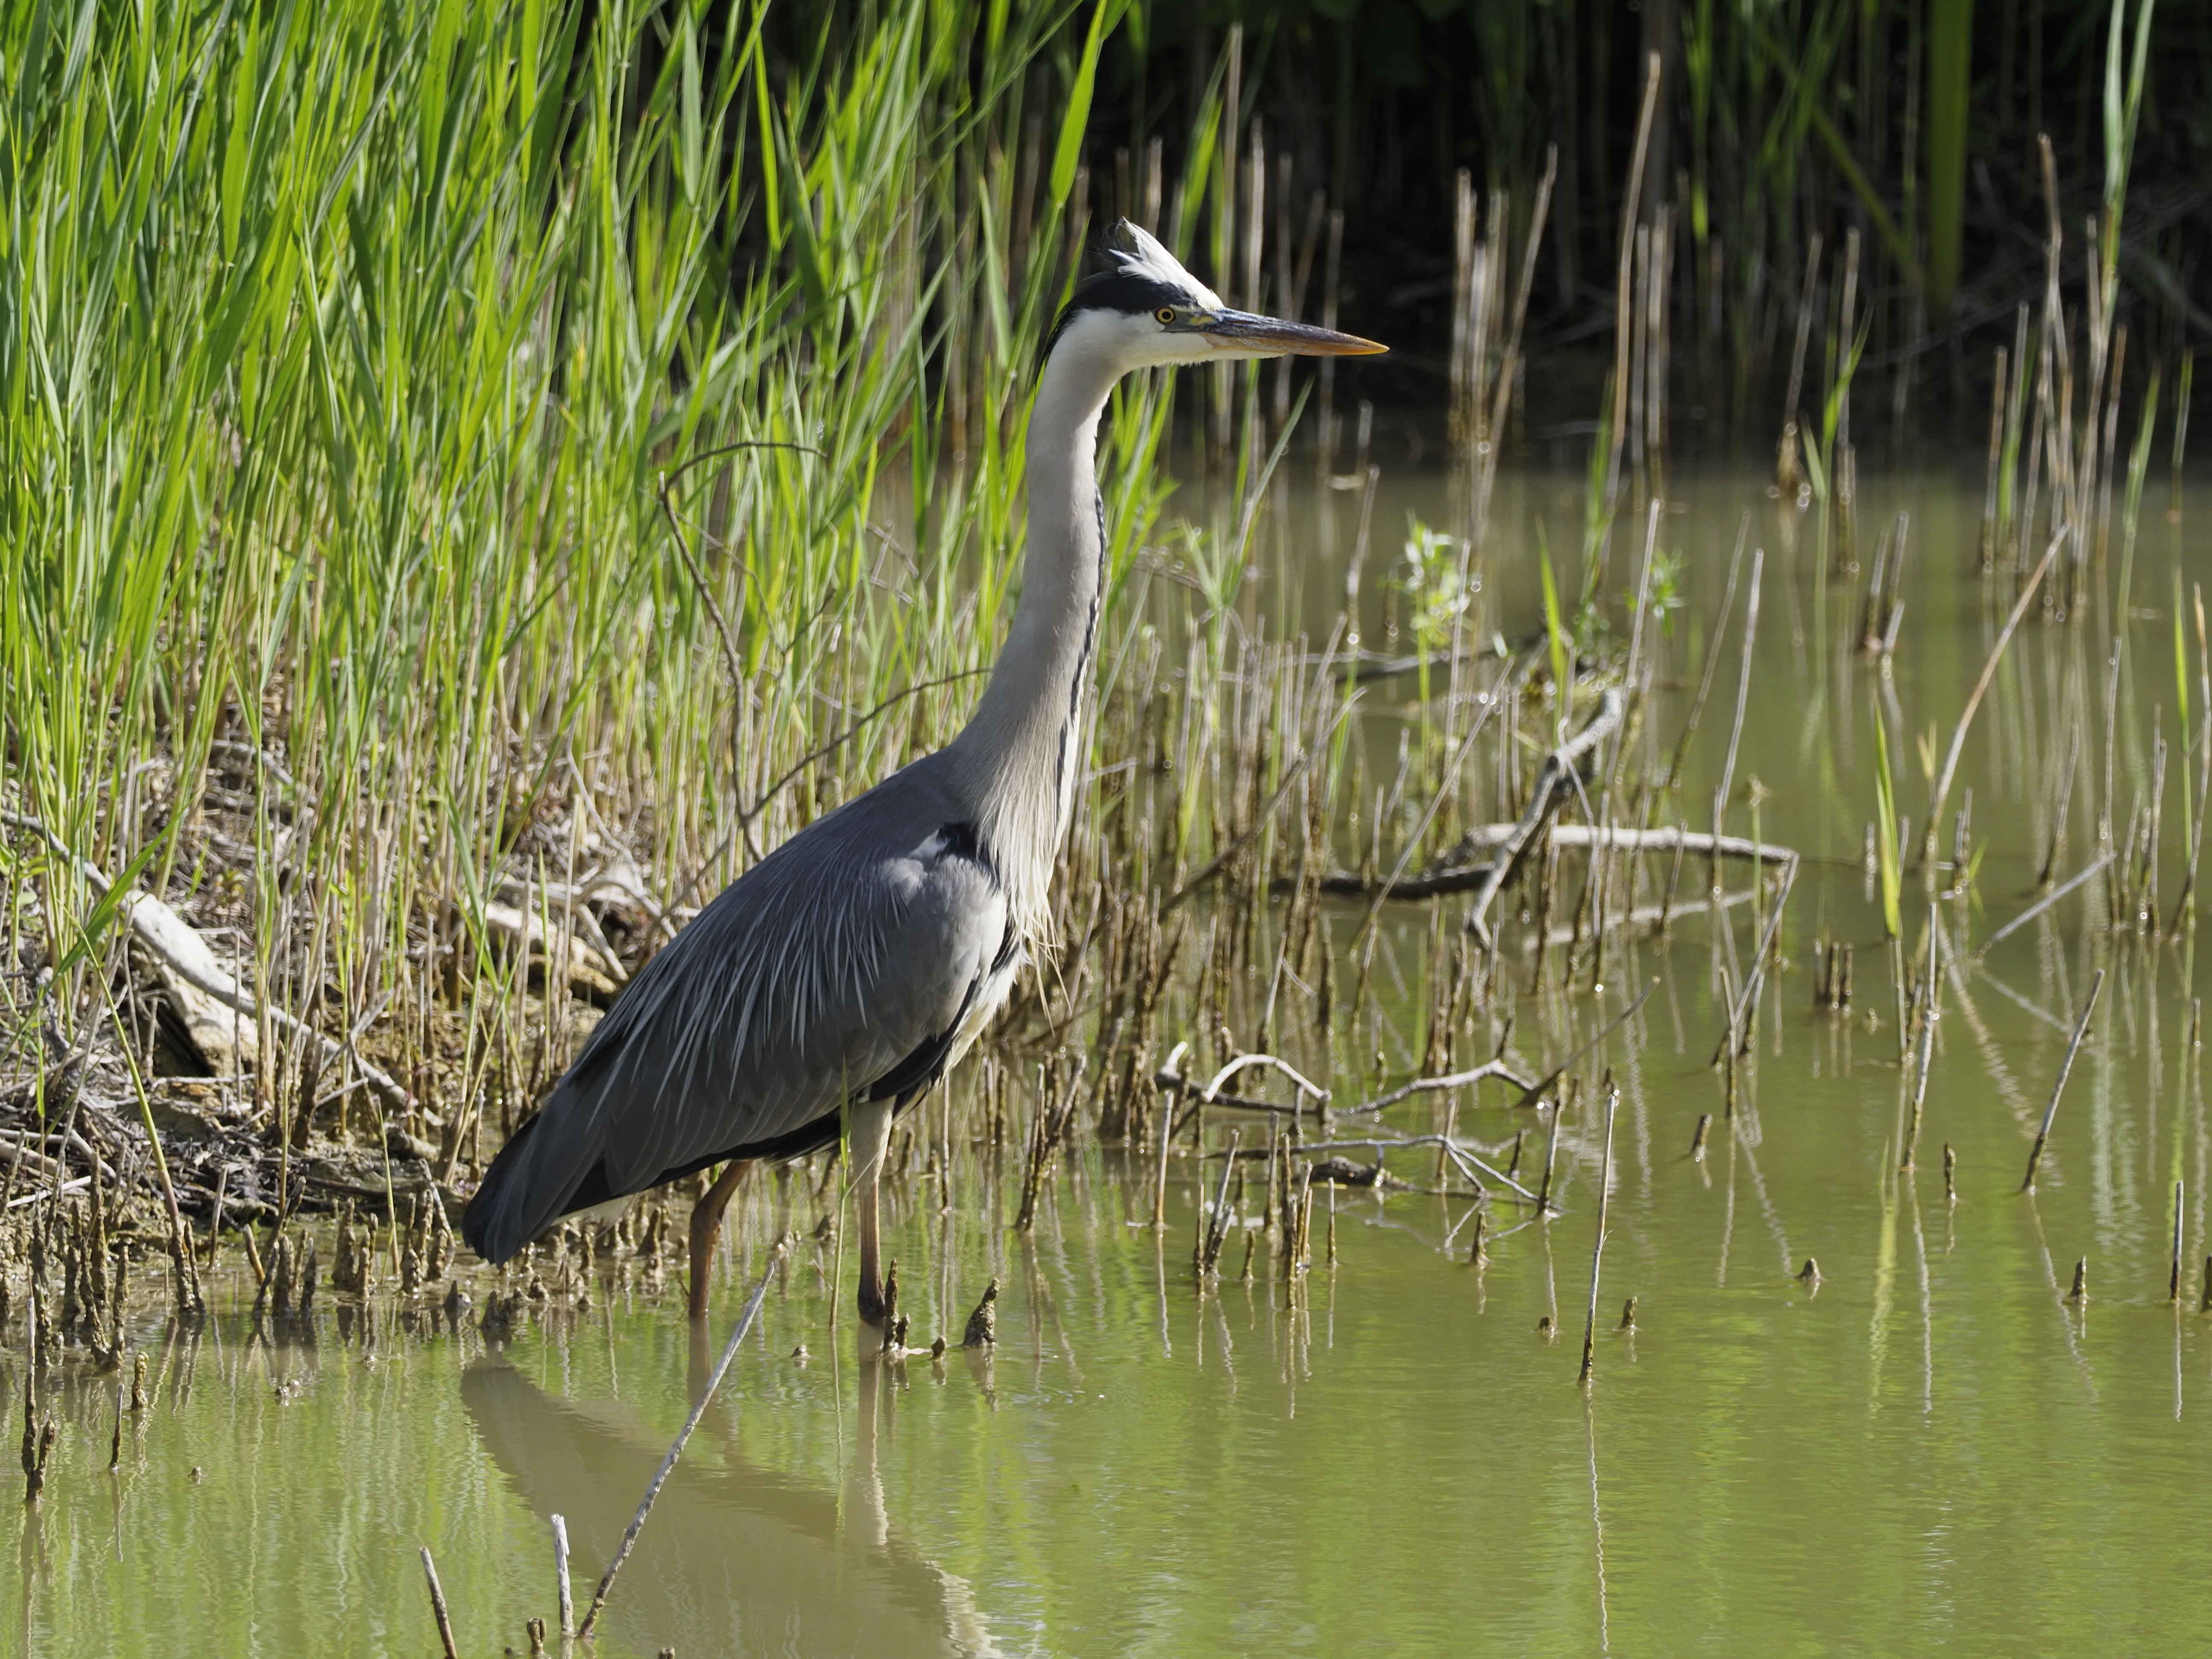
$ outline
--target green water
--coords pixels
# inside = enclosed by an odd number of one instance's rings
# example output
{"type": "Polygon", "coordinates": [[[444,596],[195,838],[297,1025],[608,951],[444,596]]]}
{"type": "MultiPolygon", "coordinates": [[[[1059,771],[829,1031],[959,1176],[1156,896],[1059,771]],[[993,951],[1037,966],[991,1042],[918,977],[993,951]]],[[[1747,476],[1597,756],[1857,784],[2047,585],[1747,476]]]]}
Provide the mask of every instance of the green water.
{"type": "MultiPolygon", "coordinates": [[[[612,1595],[598,1650],[611,1654],[1802,1653],[2192,1651],[2212,1641],[2212,1609],[2195,1583],[2212,1534],[2212,1322],[2198,1314],[2210,1143],[2190,1034],[2192,951],[2084,926],[2089,884],[1948,981],[1915,1175],[1897,1172],[1911,1069],[1899,1065],[1878,912],[1857,861],[1873,800],[1875,700],[1893,696],[1899,811],[1926,807],[1914,738],[1936,723],[1938,756],[2002,612],[1970,565],[1980,495],[1932,483],[1869,489],[1866,522],[1911,506],[1916,560],[1891,681],[1843,645],[1858,591],[1823,581],[1814,545],[1786,545],[1787,512],[1741,481],[1676,481],[1691,509],[1666,521],[1690,562],[1652,742],[1673,744],[1744,504],[1767,551],[1758,659],[1738,774],[1761,781],[1760,831],[1809,854],[1782,933],[1790,967],[1764,1001],[1732,1131],[1711,1058],[1721,1031],[1720,969],[1752,951],[1750,910],[1690,915],[1613,959],[1602,994],[1523,993],[1512,1042],[1530,1062],[1561,1058],[1656,978],[1640,1014],[1604,1045],[1621,1088],[1592,1386],[1577,1387],[1603,1139],[1587,1103],[1563,1121],[1556,1217],[1498,1205],[1485,1267],[1467,1262],[1471,1209],[1463,1197],[1342,1191],[1317,1190],[1313,1271],[1289,1285],[1232,1236],[1217,1287],[1194,1289],[1194,1172],[1176,1163],[1164,1231],[1150,1226],[1150,1177],[1087,1146],[1067,1160],[1031,1235],[1012,1231],[1020,1162],[971,1147],[955,1167],[949,1212],[924,1182],[898,1188],[887,1221],[918,1338],[958,1332],[987,1279],[1003,1282],[996,1352],[885,1367],[859,1352],[837,1244],[799,1243],[612,1595]],[[2098,966],[2110,974],[2032,1200],[2016,1192],[2075,1013],[2098,966]],[[1853,1017],[1812,1010],[1811,945],[1820,928],[1856,944],[1853,1017]],[[2167,1301],[2175,1179],[2183,1180],[2183,1302],[2167,1301]],[[1958,1200],[1945,1198],[1943,1145],[1956,1150],[1958,1200]],[[1703,1159],[1689,1153],[1700,1114],[1716,1116],[1703,1159]]],[[[153,1381],[109,1473],[116,1380],[63,1365],[40,1385],[63,1428],[43,1501],[8,1513],[17,1554],[0,1652],[194,1654],[436,1652],[417,1547],[434,1552],[464,1654],[497,1654],[555,1607],[550,1516],[566,1516],[587,1595],[709,1363],[681,1316],[681,1293],[619,1270],[584,1312],[525,1322],[503,1346],[389,1307],[258,1335],[234,1313],[189,1336],[143,1325],[153,1381]]],[[[2102,787],[2110,601],[2083,623],[2022,630],[1966,751],[1981,861],[1972,896],[1941,901],[1946,934],[1969,947],[2029,904],[2051,818],[2040,762],[2070,696],[2087,710],[2063,874],[2087,862],[2102,787]]],[[[2203,544],[2160,520],[2138,547],[2112,768],[2118,820],[2153,783],[2153,705],[2174,743],[2171,572],[2207,575],[2203,544]]],[[[798,1180],[758,1183],[735,1210],[712,1330],[717,1349],[774,1236],[811,1232],[821,1208],[798,1180]]],[[[1372,1033],[1392,1054],[1420,1040],[1426,912],[1410,908],[1383,939],[1375,982],[1407,991],[1372,1033]]],[[[1735,693],[1729,644],[1683,797],[1711,790],[1735,693]]],[[[1533,1120],[1491,1092],[1457,1121],[1497,1161],[1533,1120]]],[[[1516,486],[1504,518],[1571,524],[1571,482],[1516,486]]],[[[2185,849],[2169,757],[2160,894],[2170,915],[2185,849]]],[[[21,1349],[0,1356],[11,1444],[21,1419],[21,1349]]],[[[1430,1132],[1437,1108],[1414,1101],[1375,1133],[1430,1132]]],[[[1391,1168],[1431,1186],[1433,1153],[1399,1152],[1391,1168]]],[[[1907,939],[1919,940],[1928,898],[1907,875],[1907,939]]],[[[1502,577],[1526,621],[1526,572],[1502,577]]]]}

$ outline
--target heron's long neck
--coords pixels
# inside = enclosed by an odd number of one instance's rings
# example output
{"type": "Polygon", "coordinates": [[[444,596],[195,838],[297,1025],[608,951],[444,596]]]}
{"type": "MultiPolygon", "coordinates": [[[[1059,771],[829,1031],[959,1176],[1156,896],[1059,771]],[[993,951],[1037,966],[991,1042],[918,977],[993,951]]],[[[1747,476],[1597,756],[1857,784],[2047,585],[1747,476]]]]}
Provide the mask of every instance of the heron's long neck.
{"type": "Polygon", "coordinates": [[[975,714],[951,746],[963,781],[975,795],[982,831],[1024,934],[1041,939],[1048,933],[1048,887],[1071,813],[1079,771],[1083,716],[1096,636],[1103,556],[1102,513],[1093,464],[1097,423],[1115,376],[1081,355],[1062,349],[1047,364],[1030,422],[1027,448],[1027,541],[1021,597],[1004,647],[975,714]]]}

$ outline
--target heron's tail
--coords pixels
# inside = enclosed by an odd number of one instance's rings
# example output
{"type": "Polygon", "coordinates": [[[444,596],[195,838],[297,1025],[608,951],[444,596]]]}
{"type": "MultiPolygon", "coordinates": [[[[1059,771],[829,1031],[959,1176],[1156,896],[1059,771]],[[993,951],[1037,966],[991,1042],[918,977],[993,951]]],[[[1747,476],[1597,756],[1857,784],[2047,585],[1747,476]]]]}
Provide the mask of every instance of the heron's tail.
{"type": "Polygon", "coordinates": [[[463,1211],[462,1232],[466,1243],[487,1263],[496,1266],[514,1256],[562,1213],[568,1194],[550,1194],[538,1188],[534,1135],[545,1114],[542,1112],[523,1123],[496,1155],[463,1211]]]}

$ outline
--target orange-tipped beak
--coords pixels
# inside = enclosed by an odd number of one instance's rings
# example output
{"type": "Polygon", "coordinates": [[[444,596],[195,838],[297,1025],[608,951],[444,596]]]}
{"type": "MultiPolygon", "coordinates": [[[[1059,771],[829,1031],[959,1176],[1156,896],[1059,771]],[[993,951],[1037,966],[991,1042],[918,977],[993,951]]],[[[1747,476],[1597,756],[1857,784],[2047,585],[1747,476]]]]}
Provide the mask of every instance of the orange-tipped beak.
{"type": "Polygon", "coordinates": [[[1383,354],[1389,348],[1368,339],[1316,326],[1225,310],[1193,325],[1192,331],[1231,349],[1280,355],[1341,356],[1383,354]]]}

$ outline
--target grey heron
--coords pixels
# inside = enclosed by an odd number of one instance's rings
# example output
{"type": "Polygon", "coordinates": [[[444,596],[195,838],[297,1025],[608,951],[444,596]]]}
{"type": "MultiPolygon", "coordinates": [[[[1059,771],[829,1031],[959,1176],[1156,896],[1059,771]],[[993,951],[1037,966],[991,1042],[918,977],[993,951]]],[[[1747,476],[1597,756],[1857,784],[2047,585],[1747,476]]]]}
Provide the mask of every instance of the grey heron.
{"type": "Polygon", "coordinates": [[[489,1263],[507,1260],[558,1220],[718,1164],[728,1165],[693,1211],[690,1311],[706,1312],[708,1271],[723,1210],[750,1161],[793,1159],[845,1139],[860,1231],[860,1313],[872,1323],[883,1319],[876,1183],[895,1115],[929,1090],[1002,1008],[1023,965],[1051,943],[1050,880],[1074,805],[1107,539],[1094,459],[1100,416],[1114,384],[1137,368],[1287,355],[1370,355],[1385,348],[1356,337],[1231,309],[1142,228],[1121,221],[1108,236],[1109,268],[1078,284],[1048,339],[1028,429],[1024,585],[1005,645],[970,720],[953,740],[803,829],[740,876],[635,976],[534,1116],[519,1128],[489,1167],[463,1218],[465,1240],[489,1263]]]}

